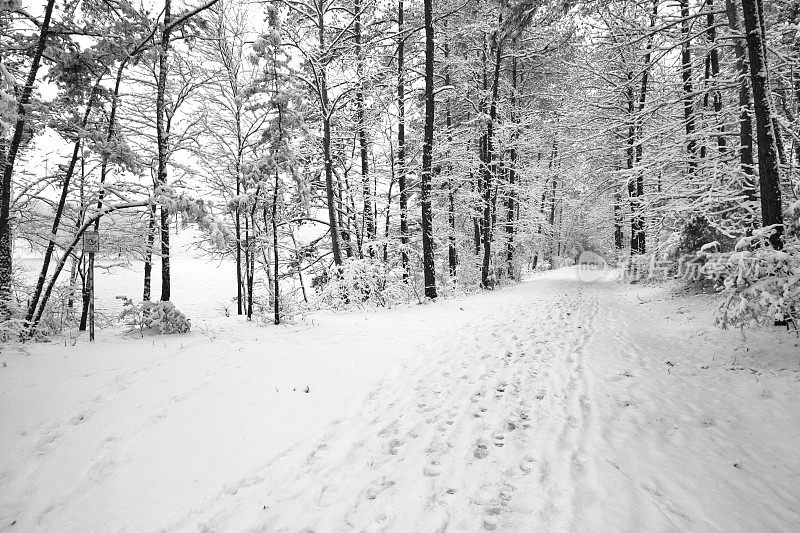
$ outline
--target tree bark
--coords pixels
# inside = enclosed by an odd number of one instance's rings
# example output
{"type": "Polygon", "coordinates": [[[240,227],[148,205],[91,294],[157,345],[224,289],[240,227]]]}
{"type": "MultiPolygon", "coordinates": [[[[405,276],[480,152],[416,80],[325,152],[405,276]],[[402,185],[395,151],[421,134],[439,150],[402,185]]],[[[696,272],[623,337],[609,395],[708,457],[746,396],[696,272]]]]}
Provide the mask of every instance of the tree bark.
{"type": "MultiPolygon", "coordinates": [[[[550,229],[550,237],[553,238],[555,233],[555,214],[556,208],[558,184],[558,173],[560,165],[557,164],[559,148],[557,136],[555,134],[553,137],[551,152],[548,167],[548,171],[551,175],[550,180],[552,184],[549,205],[550,210],[548,218],[548,222],[550,229]]],[[[547,247],[549,255],[552,256],[552,240],[547,247]]],[[[546,180],[545,185],[545,190],[543,194],[543,199],[547,193],[546,180]]]]}
{"type": "MultiPolygon", "coordinates": [[[[235,252],[236,260],[237,303],[237,315],[243,315],[243,296],[242,263],[241,228],[241,223],[240,208],[237,200],[234,225],[235,223],[235,244],[236,248],[235,252]]],[[[241,177],[237,171],[236,184],[236,189],[237,199],[241,193],[241,177]]]]}
{"type": "MultiPolygon", "coordinates": [[[[492,34],[491,48],[494,53],[494,67],[491,98],[490,102],[489,115],[485,137],[485,158],[481,168],[483,176],[483,233],[482,237],[483,245],[482,278],[482,288],[491,288],[491,271],[490,267],[491,261],[491,248],[493,224],[492,218],[493,212],[492,207],[493,201],[492,194],[496,172],[493,141],[494,133],[494,125],[497,115],[497,102],[499,90],[500,70],[502,59],[502,44],[498,38],[499,29],[492,34]]],[[[502,23],[502,16],[499,21],[502,23]]]]}
{"type": "MultiPolygon", "coordinates": [[[[645,65],[643,70],[638,101],[638,109],[633,119],[635,123],[636,147],[636,157],[635,166],[639,167],[643,159],[643,140],[644,134],[643,130],[644,114],[649,86],[649,79],[653,42],[653,35],[648,40],[644,61],[645,65]]],[[[635,187],[635,210],[632,225],[631,249],[642,256],[646,251],[646,235],[643,197],[644,193],[644,170],[637,168],[635,187]]],[[[654,32],[656,21],[658,5],[658,0],[654,0],[650,21],[650,33],[654,32]]]]}
{"type": "MultiPolygon", "coordinates": [[[[274,189],[273,193],[271,218],[272,226],[273,248],[274,284],[274,325],[280,324],[280,303],[279,280],[279,254],[277,230],[278,232],[277,217],[278,193],[280,184],[278,171],[276,167],[275,174],[274,189]]],[[[305,297],[305,289],[303,291],[305,297]]]]}
{"type": "Polygon", "coordinates": [[[297,271],[298,279],[301,289],[303,297],[305,303],[308,303],[307,293],[302,272],[302,258],[299,251],[297,246],[297,242],[293,232],[290,225],[289,229],[295,255],[295,258],[297,262],[297,271]]]}
{"type": "Polygon", "coordinates": [[[433,243],[433,216],[431,202],[432,158],[435,104],[434,97],[434,31],[432,9],[433,0],[424,0],[425,48],[425,106],[424,139],[422,152],[421,193],[424,288],[425,297],[433,299],[437,297],[433,243]]]}
{"type": "Polygon", "coordinates": [[[622,201],[621,196],[618,192],[613,195],[613,209],[614,231],[614,242],[615,250],[620,251],[623,249],[623,228],[622,223],[623,223],[621,203],[622,201]]]}
{"type": "MultiPolygon", "coordinates": [[[[710,47],[709,55],[708,59],[709,63],[712,87],[711,90],[713,107],[717,121],[721,116],[723,104],[722,93],[719,87],[719,78],[720,70],[719,53],[717,41],[713,0],[705,0],[709,11],[706,16],[707,28],[707,35],[710,47]]],[[[726,150],[726,141],[724,127],[723,125],[717,125],[717,147],[720,154],[724,154],[726,150]]]]}
{"type": "MultiPolygon", "coordinates": [[[[448,143],[448,172],[447,181],[448,203],[448,264],[450,277],[455,280],[457,273],[458,258],[456,236],[455,194],[456,190],[453,184],[452,146],[453,146],[451,105],[451,98],[448,96],[446,103],[445,117],[448,143]]],[[[445,72],[445,85],[449,87],[452,83],[451,76],[451,71],[449,62],[450,56],[450,50],[449,45],[446,41],[444,44],[445,72]]],[[[445,20],[445,29],[447,24],[445,20]]]]}
{"type": "MultiPolygon", "coordinates": [[[[157,188],[167,187],[167,165],[169,156],[168,135],[166,124],[165,96],[168,73],[168,58],[171,34],[171,0],[165,0],[164,11],[164,24],[159,45],[158,56],[158,63],[159,67],[157,81],[156,108],[156,125],[158,157],[158,169],[157,188]]],[[[169,301],[171,296],[170,246],[169,241],[169,209],[163,204],[160,208],[161,276],[161,301],[169,301]]]]}
{"type": "MultiPolygon", "coordinates": [[[[507,234],[506,251],[506,261],[508,274],[511,279],[515,279],[513,262],[514,258],[514,242],[516,223],[515,219],[516,207],[516,168],[518,156],[516,146],[516,133],[511,136],[510,163],[508,171],[508,181],[509,189],[507,201],[506,234],[507,234]]],[[[515,55],[512,59],[511,84],[511,98],[510,102],[512,123],[517,127],[518,117],[516,112],[517,98],[517,58],[515,55]]]]}
{"type": "Polygon", "coordinates": [[[398,74],[397,91],[398,125],[397,141],[398,143],[397,158],[399,197],[400,221],[401,264],[403,271],[403,279],[408,280],[408,264],[409,260],[407,249],[409,241],[407,208],[408,196],[406,177],[405,148],[405,79],[404,64],[405,38],[403,34],[404,30],[404,0],[398,0],[398,74]]]}
{"type": "MultiPolygon", "coordinates": [[[[742,186],[748,200],[755,203],[758,199],[754,174],[753,141],[753,128],[751,116],[751,108],[748,61],[746,59],[746,37],[736,38],[734,51],[736,60],[736,69],[739,78],[738,103],[740,109],[739,122],[739,137],[740,143],[739,152],[740,166],[743,176],[743,182],[742,186]]],[[[739,19],[738,7],[734,0],[726,0],[726,9],[729,25],[733,33],[738,34],[742,31],[739,19]]]]}
{"type": "Polygon", "coordinates": [[[39,34],[26,81],[17,99],[17,118],[10,144],[5,152],[2,186],[0,194],[0,316],[8,317],[11,311],[7,304],[11,299],[13,268],[12,252],[13,242],[11,227],[11,196],[12,180],[15,161],[22,142],[23,134],[27,124],[27,108],[35,85],[43,54],[46,47],[55,0],[48,0],[39,30],[39,34]]]}
{"type": "Polygon", "coordinates": [[[778,148],[776,140],[777,134],[774,129],[774,112],[769,77],[768,60],[764,53],[765,47],[763,42],[762,25],[759,17],[761,0],[743,0],[742,4],[750,65],[750,78],[753,95],[758,147],[758,162],[761,199],[762,221],[763,227],[776,225],[776,230],[770,238],[771,245],[777,249],[782,248],[783,221],[782,212],[778,148]]]}
{"type": "MultiPolygon", "coordinates": [[[[356,70],[358,86],[355,95],[357,122],[360,156],[363,202],[364,232],[364,240],[371,241],[375,239],[376,233],[376,225],[373,210],[373,197],[370,184],[368,154],[368,144],[365,119],[366,114],[363,82],[364,78],[364,56],[362,40],[362,30],[361,17],[362,5],[361,0],[355,0],[354,5],[355,16],[354,27],[354,37],[356,49],[356,70]]],[[[375,250],[370,245],[369,252],[370,257],[375,257],[375,250]]]]}
{"type": "Polygon", "coordinates": [[[689,9],[688,0],[679,0],[681,23],[681,35],[682,39],[681,52],[681,69],[683,93],[684,120],[688,161],[688,178],[694,179],[697,169],[697,143],[695,137],[695,121],[691,58],[691,51],[689,9]]]}
{"type": "Polygon", "coordinates": [[[321,5],[317,15],[318,42],[319,48],[317,61],[319,62],[317,75],[319,86],[323,133],[323,152],[325,179],[332,252],[335,266],[339,268],[342,264],[339,229],[337,222],[337,204],[335,196],[333,177],[333,166],[331,146],[331,113],[327,82],[327,65],[328,59],[325,55],[325,27],[324,12],[321,5]]]}
{"type": "Polygon", "coordinates": [[[144,262],[143,285],[143,301],[150,301],[151,297],[152,269],[152,260],[155,241],[155,234],[156,226],[155,222],[156,216],[156,206],[152,203],[148,208],[149,216],[147,241],[144,262]]]}

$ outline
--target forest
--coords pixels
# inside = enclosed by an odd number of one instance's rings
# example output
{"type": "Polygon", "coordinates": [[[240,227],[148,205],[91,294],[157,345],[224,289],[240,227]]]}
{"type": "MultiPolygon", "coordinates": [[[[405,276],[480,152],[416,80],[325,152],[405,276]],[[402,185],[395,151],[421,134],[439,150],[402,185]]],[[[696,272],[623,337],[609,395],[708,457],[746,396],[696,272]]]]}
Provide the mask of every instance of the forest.
{"type": "Polygon", "coordinates": [[[800,531],[800,0],[82,0],[0,0],[0,160],[4,161],[0,214],[0,531],[282,531],[327,532],[800,531]]]}
{"type": "MultiPolygon", "coordinates": [[[[85,330],[96,271],[104,255],[143,263],[141,291],[128,302],[171,301],[171,279],[184,275],[170,266],[170,234],[178,226],[193,225],[203,232],[195,246],[207,257],[234,261],[235,312],[273,317],[275,324],[312,299],[334,307],[355,302],[381,305],[436,297],[519,279],[523,271],[572,264],[582,251],[597,252],[613,264],[674,263],[710,244],[703,268],[725,276],[729,303],[719,320],[726,325],[796,317],[798,296],[798,196],[800,76],[799,2],[790,1],[531,0],[478,2],[345,0],[212,1],[197,5],[138,5],[116,0],[49,1],[43,6],[9,0],[0,5],[1,149],[5,163],[0,204],[0,284],[7,332],[49,332],[73,321],[85,330]],[[41,257],[40,266],[25,277],[14,267],[18,249],[41,257]],[[98,249],[83,246],[87,231],[98,249]],[[150,289],[153,279],[160,280],[160,295],[150,289]]],[[[160,313],[180,312],[171,305],[152,303],[160,313]]]]}

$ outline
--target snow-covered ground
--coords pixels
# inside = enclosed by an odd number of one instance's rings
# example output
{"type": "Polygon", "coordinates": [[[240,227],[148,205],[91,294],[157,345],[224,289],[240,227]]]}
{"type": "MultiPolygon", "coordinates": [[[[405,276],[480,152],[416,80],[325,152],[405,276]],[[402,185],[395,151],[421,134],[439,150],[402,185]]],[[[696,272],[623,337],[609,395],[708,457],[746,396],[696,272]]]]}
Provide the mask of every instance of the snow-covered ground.
{"type": "Polygon", "coordinates": [[[673,285],[651,286],[580,282],[572,268],[537,275],[528,282],[457,300],[380,312],[318,315],[293,325],[258,327],[234,317],[210,319],[186,336],[137,338],[106,330],[93,345],[84,339],[2,348],[0,374],[0,529],[68,531],[160,530],[257,531],[597,531],[755,531],[800,529],[800,352],[796,336],[779,330],[751,332],[722,331],[712,326],[713,296],[683,294],[673,285]]]}
{"type": "MultiPolygon", "coordinates": [[[[206,320],[224,316],[226,311],[236,313],[234,300],[236,293],[235,263],[229,259],[211,260],[202,256],[194,246],[201,236],[196,230],[187,229],[172,235],[171,266],[172,278],[171,299],[180,310],[185,312],[192,320],[193,325],[201,324],[206,320]]],[[[117,258],[106,257],[97,264],[95,289],[95,307],[99,316],[98,323],[105,323],[116,318],[123,309],[123,303],[116,297],[126,296],[138,301],[142,297],[144,262],[133,258],[117,258]]],[[[42,263],[42,257],[19,246],[20,252],[15,259],[15,267],[20,273],[21,278],[33,285],[38,277],[42,263]]],[[[161,290],[161,263],[159,257],[154,257],[151,293],[156,300],[161,290]]],[[[70,272],[66,268],[60,280],[66,283],[70,272]]],[[[255,279],[261,278],[260,268],[255,279]]]]}

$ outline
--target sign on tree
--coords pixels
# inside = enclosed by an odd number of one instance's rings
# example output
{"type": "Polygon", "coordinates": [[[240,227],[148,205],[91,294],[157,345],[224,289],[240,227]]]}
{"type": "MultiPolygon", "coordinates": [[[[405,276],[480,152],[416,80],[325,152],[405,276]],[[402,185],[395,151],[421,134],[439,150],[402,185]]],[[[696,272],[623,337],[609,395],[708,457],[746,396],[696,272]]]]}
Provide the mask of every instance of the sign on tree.
{"type": "Polygon", "coordinates": [[[99,253],[99,236],[98,232],[94,231],[86,231],[83,235],[83,249],[84,253],[99,253]]]}

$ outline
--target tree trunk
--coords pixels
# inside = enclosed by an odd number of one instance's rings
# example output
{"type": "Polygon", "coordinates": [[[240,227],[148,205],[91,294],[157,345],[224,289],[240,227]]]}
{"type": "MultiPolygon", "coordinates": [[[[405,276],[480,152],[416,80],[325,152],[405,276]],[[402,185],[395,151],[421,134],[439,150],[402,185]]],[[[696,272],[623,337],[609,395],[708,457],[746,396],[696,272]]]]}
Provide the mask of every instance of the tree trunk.
{"type": "Polygon", "coordinates": [[[394,169],[394,153],[390,146],[391,159],[390,164],[391,172],[391,176],[387,194],[387,201],[384,224],[385,224],[384,231],[384,239],[385,241],[383,247],[383,262],[388,264],[388,240],[390,232],[392,190],[395,182],[394,169]]]}
{"type": "Polygon", "coordinates": [[[298,279],[301,289],[303,297],[305,303],[308,303],[308,299],[306,289],[302,272],[302,258],[298,249],[296,240],[293,231],[290,225],[289,230],[297,263],[297,271],[298,279]]]}
{"type": "MultiPolygon", "coordinates": [[[[552,145],[550,158],[548,166],[548,172],[551,173],[551,180],[552,184],[549,204],[550,210],[548,218],[548,222],[550,229],[550,237],[553,238],[555,230],[555,220],[556,200],[558,185],[558,168],[561,166],[556,164],[559,149],[557,137],[554,134],[552,145]]],[[[552,255],[552,244],[548,245],[549,255],[552,255]]]]}
{"type": "MultiPolygon", "coordinates": [[[[267,284],[269,296],[269,303],[272,307],[275,301],[274,290],[275,282],[273,278],[273,271],[269,257],[269,253],[271,246],[267,245],[267,246],[262,247],[262,254],[264,270],[267,277],[267,284]]],[[[269,227],[270,225],[268,213],[269,207],[265,201],[262,207],[262,218],[265,228],[269,227]]]]}
{"type": "MultiPolygon", "coordinates": [[[[746,41],[744,37],[735,39],[735,46],[736,68],[739,79],[738,102],[740,110],[739,125],[740,152],[739,153],[740,165],[743,176],[743,190],[748,200],[755,203],[758,199],[754,174],[754,166],[751,109],[748,62],[745,57],[746,51],[746,41]]],[[[739,34],[741,30],[739,19],[738,7],[734,0],[726,0],[726,10],[730,28],[734,34],[739,34]]]]}
{"type": "Polygon", "coordinates": [[[433,243],[433,216],[431,202],[432,158],[435,104],[434,97],[434,33],[432,9],[433,0],[424,0],[425,48],[425,105],[424,138],[422,150],[421,193],[424,288],[425,297],[433,299],[437,297],[433,243]]]}
{"type": "Polygon", "coordinates": [[[643,196],[644,196],[644,171],[639,167],[643,159],[643,129],[644,113],[649,85],[649,77],[653,43],[653,34],[656,22],[658,4],[658,0],[654,0],[650,21],[650,29],[651,35],[648,41],[644,59],[645,66],[643,70],[638,101],[638,108],[631,118],[634,124],[635,162],[631,168],[636,167],[636,173],[635,184],[631,184],[632,197],[631,204],[633,214],[631,228],[631,253],[642,255],[646,250],[646,239],[643,196]]]}
{"type": "Polygon", "coordinates": [[[691,53],[689,7],[688,0],[679,0],[681,23],[681,35],[682,39],[681,52],[681,71],[683,87],[683,101],[687,156],[689,160],[688,165],[688,175],[690,179],[694,178],[697,168],[697,161],[696,157],[697,147],[696,139],[694,138],[695,128],[694,100],[692,78],[691,53]]]}
{"type": "MultiPolygon", "coordinates": [[[[498,39],[498,30],[493,33],[491,48],[495,55],[495,59],[489,115],[485,137],[485,159],[481,169],[484,177],[483,182],[484,207],[483,218],[483,237],[482,286],[489,289],[492,284],[490,280],[491,246],[493,225],[492,216],[492,199],[493,181],[496,177],[496,166],[493,151],[494,122],[497,116],[497,100],[499,91],[500,71],[502,60],[502,46],[498,39]]],[[[502,16],[499,23],[502,24],[502,16]]]]}
{"type": "MultiPolygon", "coordinates": [[[[713,107],[716,120],[720,120],[723,104],[722,93],[719,87],[719,76],[720,72],[719,53],[717,42],[714,9],[714,0],[706,0],[707,5],[709,12],[706,17],[707,27],[707,35],[710,47],[711,47],[708,59],[709,63],[712,86],[711,90],[713,107]]],[[[720,154],[724,154],[726,150],[726,141],[724,127],[723,125],[718,125],[717,140],[717,146],[720,154]]]]}
{"type": "MultiPolygon", "coordinates": [[[[508,170],[508,181],[509,189],[507,201],[506,234],[507,234],[506,255],[506,260],[509,277],[515,279],[513,262],[514,258],[514,242],[516,223],[515,224],[516,202],[516,168],[518,156],[516,146],[517,135],[514,133],[511,138],[512,145],[510,151],[510,166],[508,170]]],[[[511,120],[517,128],[518,117],[516,112],[517,98],[517,59],[515,55],[512,59],[511,86],[511,120]]]]}
{"type": "Polygon", "coordinates": [[[143,288],[143,301],[150,301],[151,297],[152,267],[152,259],[155,240],[155,225],[156,208],[154,204],[152,204],[148,207],[149,215],[147,242],[144,261],[143,288]]]}
{"type": "Polygon", "coordinates": [[[11,228],[11,196],[12,180],[15,161],[22,142],[23,135],[27,122],[26,112],[35,84],[42,57],[46,46],[55,0],[48,0],[45,9],[44,14],[39,30],[39,34],[26,81],[17,99],[17,118],[10,144],[4,154],[4,163],[2,187],[0,194],[0,317],[9,317],[11,311],[7,304],[11,299],[11,289],[13,273],[13,263],[12,256],[13,240],[11,228]]]}
{"type": "MultiPolygon", "coordinates": [[[[451,100],[448,95],[446,102],[446,114],[445,118],[446,124],[448,144],[448,174],[447,178],[448,196],[448,264],[450,277],[455,280],[457,273],[458,256],[456,238],[455,194],[455,189],[453,185],[452,145],[453,147],[452,125],[451,100]]],[[[450,86],[452,81],[449,61],[450,57],[450,53],[449,44],[445,41],[444,46],[445,68],[445,86],[450,86]]],[[[445,29],[447,24],[445,20],[445,29]]]]}
{"type": "MultiPolygon", "coordinates": [[[[237,293],[237,315],[243,315],[243,296],[242,263],[241,228],[240,208],[237,201],[235,216],[235,231],[236,249],[235,253],[236,257],[236,271],[237,293]]],[[[236,184],[236,188],[237,200],[241,192],[241,178],[237,171],[236,184]]]]}
{"type": "Polygon", "coordinates": [[[331,106],[328,92],[327,77],[327,64],[329,59],[326,55],[324,10],[321,5],[317,12],[318,54],[316,70],[320,100],[320,108],[323,132],[322,142],[327,203],[332,252],[335,266],[340,268],[342,261],[340,243],[339,224],[337,224],[337,205],[333,177],[333,166],[331,145],[332,141],[331,134],[331,106]]]}
{"type": "MultiPolygon", "coordinates": [[[[362,7],[361,0],[355,0],[354,5],[355,16],[354,27],[354,35],[356,50],[356,70],[358,86],[355,95],[357,122],[360,156],[363,202],[364,232],[364,241],[371,241],[375,239],[376,233],[376,225],[373,210],[373,197],[370,184],[368,156],[368,145],[365,120],[365,101],[363,84],[364,76],[364,55],[362,41],[361,13],[362,7]]],[[[370,257],[375,257],[375,250],[370,245],[369,252],[370,257]]]]}
{"type": "Polygon", "coordinates": [[[753,95],[758,147],[758,162],[761,199],[762,221],[763,226],[778,225],[770,239],[772,246],[777,249],[782,248],[783,227],[778,150],[773,119],[774,113],[771,95],[767,60],[760,19],[760,0],[743,0],[742,3],[750,64],[750,77],[753,95]]]}
{"type": "Polygon", "coordinates": [[[628,115],[628,145],[626,149],[626,165],[628,172],[627,184],[631,215],[630,242],[630,254],[633,255],[639,254],[639,241],[640,223],[641,219],[640,214],[640,200],[637,196],[636,178],[634,177],[634,173],[636,165],[636,135],[637,125],[635,101],[635,97],[633,85],[633,73],[629,71],[628,76],[629,84],[626,91],[626,96],[628,115]]]}
{"type": "MultiPolygon", "coordinates": [[[[472,218],[473,224],[473,230],[474,252],[475,256],[479,256],[481,251],[481,239],[482,227],[481,225],[482,215],[478,207],[474,211],[472,218]]],[[[474,195],[478,191],[476,196],[482,200],[480,170],[478,179],[475,179],[473,172],[470,172],[470,182],[472,185],[472,191],[474,195]]],[[[483,161],[482,138],[481,140],[479,154],[479,161],[483,161]]]]}
{"type": "Polygon", "coordinates": [[[404,23],[404,0],[398,0],[398,72],[397,95],[398,119],[398,131],[397,135],[398,149],[397,154],[400,221],[401,263],[404,281],[408,279],[408,264],[409,260],[407,250],[409,241],[407,208],[408,198],[406,179],[405,146],[405,93],[404,52],[405,48],[404,23]]]}
{"type": "Polygon", "coordinates": [[[614,231],[614,240],[615,250],[618,252],[623,249],[623,228],[622,224],[623,222],[621,204],[622,199],[620,193],[615,193],[613,196],[613,209],[614,231]]]}
{"type": "MultiPolygon", "coordinates": [[[[245,213],[245,258],[246,300],[246,316],[248,320],[252,320],[254,293],[253,295],[255,264],[255,238],[250,236],[251,226],[254,236],[257,232],[254,214],[258,204],[256,199],[254,199],[253,206],[249,211],[245,213]]],[[[258,197],[258,188],[254,196],[258,197]]]]}
{"type": "MultiPolygon", "coordinates": [[[[166,124],[165,96],[168,73],[168,57],[171,33],[171,0],[165,0],[164,11],[164,25],[159,45],[157,89],[156,102],[156,120],[158,159],[158,169],[157,188],[167,187],[167,166],[169,154],[169,142],[166,124]]],[[[163,204],[160,208],[160,231],[161,253],[161,301],[169,301],[171,293],[170,249],[169,238],[169,209],[163,204]]]]}
{"type": "MultiPolygon", "coordinates": [[[[45,252],[42,266],[36,286],[31,297],[26,317],[26,323],[31,323],[39,303],[46,278],[48,273],[58,231],[69,191],[70,184],[81,152],[82,140],[78,138],[75,142],[72,155],[63,180],[60,198],[54,216],[51,231],[45,252]]],[[[81,128],[85,128],[97,97],[100,82],[99,78],[91,92],[81,124],[81,128]]]]}
{"type": "MultiPolygon", "coordinates": [[[[274,325],[280,324],[280,303],[279,280],[279,260],[278,239],[277,232],[278,228],[277,221],[277,209],[279,185],[279,174],[276,167],[275,176],[274,189],[273,193],[271,219],[272,223],[274,276],[274,325]]],[[[305,289],[303,289],[304,296],[305,298],[305,289]]],[[[302,286],[302,277],[301,284],[302,286]]]]}
{"type": "MultiPolygon", "coordinates": [[[[774,133],[775,148],[777,153],[778,160],[780,165],[786,165],[785,149],[783,143],[783,139],[781,135],[781,127],[778,120],[778,116],[773,107],[771,107],[771,120],[774,133]]],[[[764,16],[763,9],[763,2],[759,0],[756,3],[758,15],[762,47],[764,60],[766,65],[768,61],[768,50],[764,16]]],[[[772,102],[772,98],[770,95],[770,102],[772,102]]]]}

